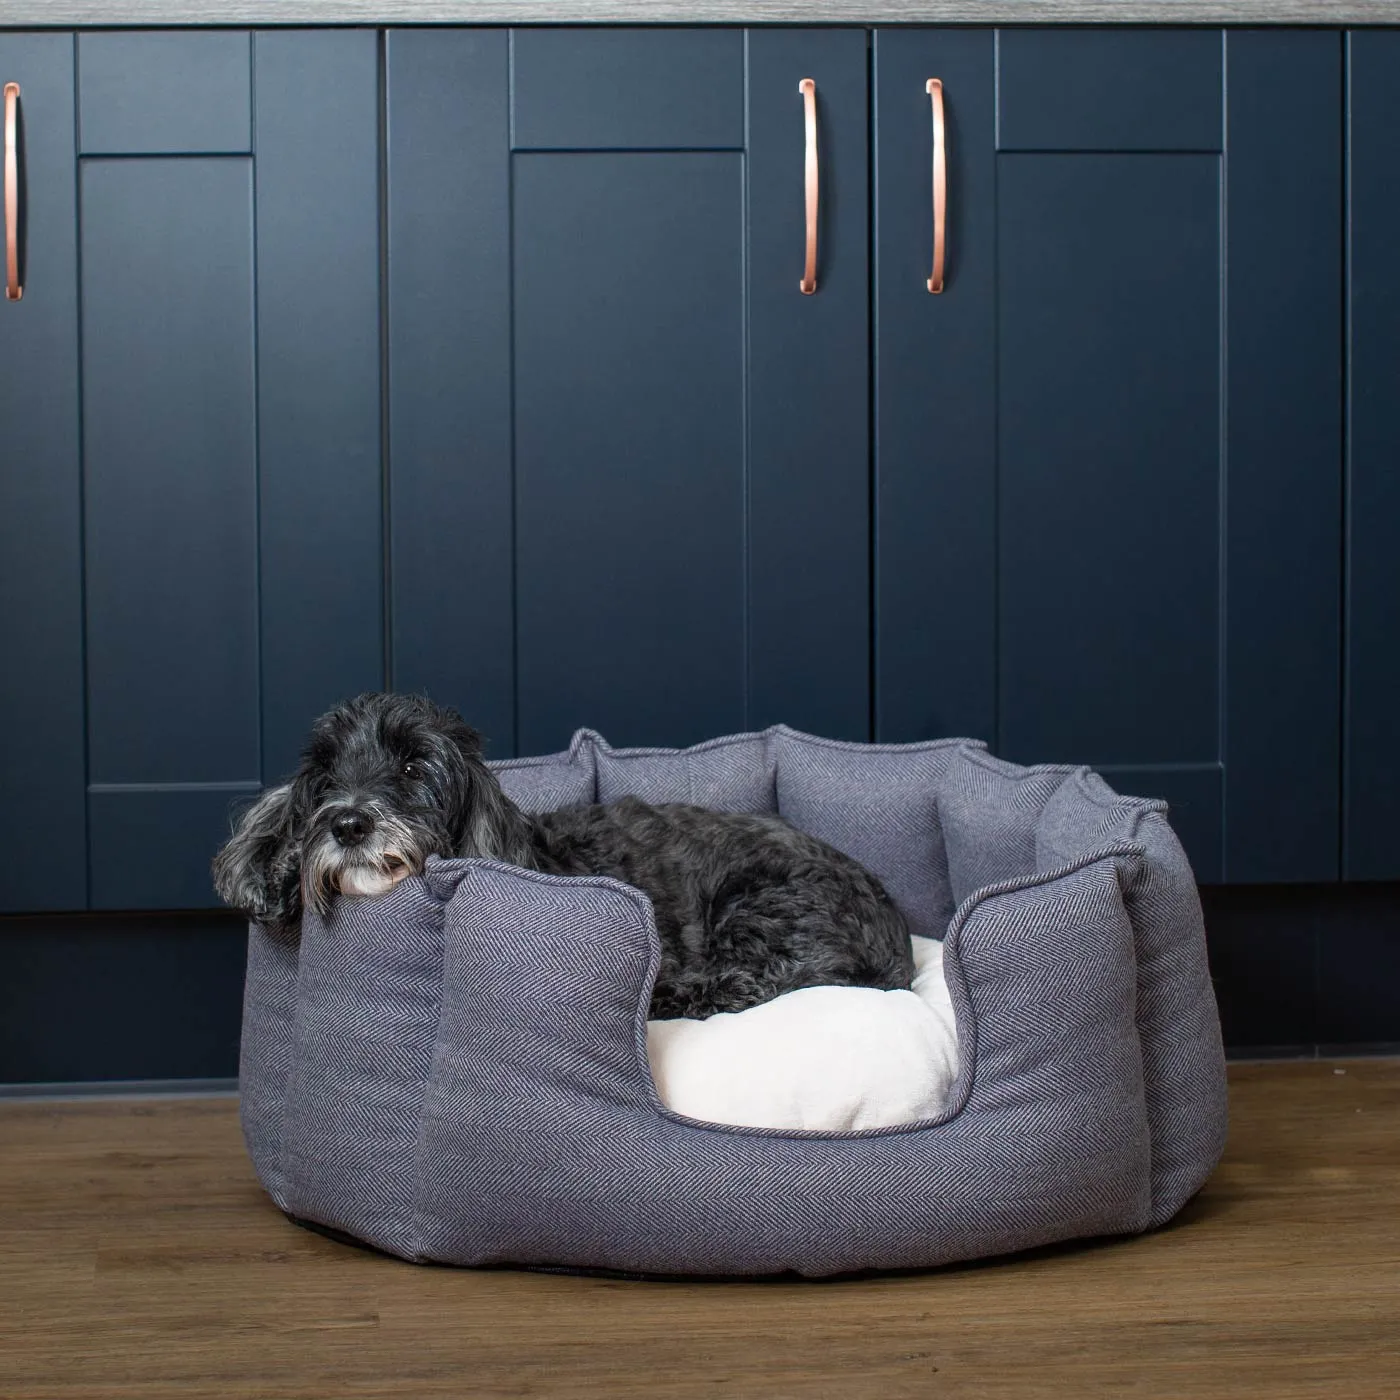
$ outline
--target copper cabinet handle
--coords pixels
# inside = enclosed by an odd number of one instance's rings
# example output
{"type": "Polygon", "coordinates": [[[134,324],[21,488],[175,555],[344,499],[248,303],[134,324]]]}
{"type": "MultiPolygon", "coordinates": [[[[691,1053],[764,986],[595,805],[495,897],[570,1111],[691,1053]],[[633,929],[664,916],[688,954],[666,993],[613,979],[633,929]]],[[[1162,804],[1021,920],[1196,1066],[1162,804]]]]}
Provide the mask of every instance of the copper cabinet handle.
{"type": "Polygon", "coordinates": [[[7,300],[19,301],[23,293],[19,272],[19,190],[18,167],[17,112],[20,88],[17,83],[11,82],[4,85],[4,207],[6,250],[5,265],[6,284],[5,295],[7,300]]]}
{"type": "Polygon", "coordinates": [[[799,285],[803,294],[810,295],[816,292],[817,240],[819,181],[817,140],[816,85],[812,78],[804,78],[797,85],[804,101],[805,131],[805,198],[806,232],[804,275],[799,285]]]}
{"type": "Polygon", "coordinates": [[[929,78],[925,89],[931,96],[933,153],[932,160],[933,247],[931,276],[927,281],[927,291],[932,294],[941,294],[944,289],[946,250],[947,171],[946,130],[942,84],[939,79],[929,78]]]}

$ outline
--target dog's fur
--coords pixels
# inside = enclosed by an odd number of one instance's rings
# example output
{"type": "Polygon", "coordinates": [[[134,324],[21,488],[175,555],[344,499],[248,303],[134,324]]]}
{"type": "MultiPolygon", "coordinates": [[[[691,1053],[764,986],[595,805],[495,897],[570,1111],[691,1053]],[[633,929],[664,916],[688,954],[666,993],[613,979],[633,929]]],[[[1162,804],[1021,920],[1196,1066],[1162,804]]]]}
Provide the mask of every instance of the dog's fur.
{"type": "Polygon", "coordinates": [[[336,893],[365,896],[384,893],[434,855],[489,858],[548,873],[612,875],[646,893],[652,901],[662,950],[651,1015],[699,1017],[743,1009],[797,988],[821,984],[907,989],[914,971],[907,925],[876,878],[853,860],[775,816],[723,813],[683,804],[650,805],[635,798],[528,816],[509,800],[482,759],[480,736],[455,713],[416,696],[368,693],[318,719],[296,776],[254,803],[214,862],[215,885],[224,901],[269,926],[291,929],[299,923],[304,902],[324,915],[336,893]]]}

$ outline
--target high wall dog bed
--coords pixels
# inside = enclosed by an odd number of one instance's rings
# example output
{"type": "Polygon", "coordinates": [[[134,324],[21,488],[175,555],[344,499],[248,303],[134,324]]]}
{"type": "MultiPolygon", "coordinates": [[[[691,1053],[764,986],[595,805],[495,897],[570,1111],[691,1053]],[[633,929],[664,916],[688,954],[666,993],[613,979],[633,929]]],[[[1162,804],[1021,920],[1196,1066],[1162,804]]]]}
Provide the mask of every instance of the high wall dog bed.
{"type": "Polygon", "coordinates": [[[959,1070],[945,1111],[930,1123],[836,1135],[721,1127],[679,1117],[662,1107],[646,1064],[646,1016],[657,947],[647,898],[615,880],[551,877],[483,861],[438,860],[379,899],[338,901],[327,922],[308,913],[297,941],[252,928],[241,1069],[244,1134],[263,1186],[287,1214],[415,1261],[592,1268],[670,1274],[809,1274],[931,1265],[1077,1237],[1137,1232],[1166,1222],[1200,1186],[1222,1152],[1226,1123],[1224,1064],[1198,900],[1189,866],[1159,804],[1119,796],[1086,768],[1011,766],[965,740],[888,747],[822,741],[781,727],[676,751],[615,749],[585,730],[565,753],[495,765],[506,792],[530,810],[635,795],[782,815],[854,856],[881,877],[917,935],[939,937],[959,1035],[959,1070]]]}

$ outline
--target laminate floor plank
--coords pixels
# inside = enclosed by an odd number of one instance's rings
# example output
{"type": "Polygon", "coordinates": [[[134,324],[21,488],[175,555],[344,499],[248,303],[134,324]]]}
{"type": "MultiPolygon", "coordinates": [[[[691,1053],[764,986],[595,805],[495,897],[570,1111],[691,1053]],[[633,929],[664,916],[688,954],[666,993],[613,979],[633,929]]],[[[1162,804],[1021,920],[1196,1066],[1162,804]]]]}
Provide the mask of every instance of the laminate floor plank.
{"type": "Polygon", "coordinates": [[[7,1400],[379,1397],[605,1397],[628,1400],[725,1395],[890,1400],[920,1397],[1160,1396],[1194,1400],[1250,1396],[1393,1400],[1400,1392],[1400,1059],[1232,1065],[1232,1131],[1226,1158],[1209,1184],[1169,1228],[1143,1237],[1059,1246],[1016,1257],[922,1273],[830,1281],[647,1283],[496,1271],[418,1268],[294,1229],[260,1192],[244,1152],[232,1098],[19,1101],[0,1104],[0,1396],[7,1400]]]}

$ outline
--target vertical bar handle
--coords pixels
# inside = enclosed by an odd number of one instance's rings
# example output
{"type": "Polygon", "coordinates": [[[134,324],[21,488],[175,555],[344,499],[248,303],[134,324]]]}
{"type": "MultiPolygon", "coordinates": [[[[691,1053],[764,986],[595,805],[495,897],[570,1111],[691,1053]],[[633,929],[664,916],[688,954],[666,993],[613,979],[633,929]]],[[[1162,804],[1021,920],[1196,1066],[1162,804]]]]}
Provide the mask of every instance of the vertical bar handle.
{"type": "Polygon", "coordinates": [[[17,83],[9,82],[3,88],[4,114],[4,169],[5,273],[6,281],[5,296],[8,301],[19,301],[23,294],[19,270],[19,204],[18,137],[17,129],[20,88],[17,83]]]}
{"type": "Polygon", "coordinates": [[[816,84],[812,78],[803,78],[798,86],[804,101],[805,133],[805,212],[806,230],[804,275],[799,285],[802,294],[809,295],[816,293],[817,234],[819,199],[819,174],[817,141],[816,84]]]}
{"type": "Polygon", "coordinates": [[[947,174],[946,129],[942,82],[936,78],[929,78],[925,88],[931,97],[932,119],[932,171],[933,247],[931,275],[927,281],[927,291],[932,294],[941,294],[944,289],[946,254],[947,174]]]}

